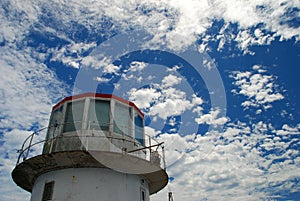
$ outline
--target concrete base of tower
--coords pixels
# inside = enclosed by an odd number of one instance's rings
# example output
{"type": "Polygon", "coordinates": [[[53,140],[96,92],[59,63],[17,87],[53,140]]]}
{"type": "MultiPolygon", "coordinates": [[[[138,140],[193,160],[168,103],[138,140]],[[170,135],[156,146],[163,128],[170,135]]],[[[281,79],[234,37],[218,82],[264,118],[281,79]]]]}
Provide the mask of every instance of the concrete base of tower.
{"type": "Polygon", "coordinates": [[[84,200],[93,201],[132,200],[136,201],[141,200],[149,201],[149,187],[146,179],[141,176],[118,172],[107,168],[69,168],[52,171],[42,174],[36,180],[33,187],[31,201],[51,200],[70,201],[80,201],[84,200]]]}

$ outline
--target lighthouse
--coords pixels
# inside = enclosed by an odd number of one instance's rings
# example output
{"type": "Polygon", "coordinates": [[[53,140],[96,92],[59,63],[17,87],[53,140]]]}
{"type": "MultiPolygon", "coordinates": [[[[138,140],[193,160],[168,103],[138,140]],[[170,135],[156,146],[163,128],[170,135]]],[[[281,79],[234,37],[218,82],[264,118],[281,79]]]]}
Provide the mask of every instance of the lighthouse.
{"type": "Polygon", "coordinates": [[[19,151],[19,155],[16,166],[11,174],[15,183],[25,190],[31,192],[31,201],[138,201],[150,201],[150,195],[156,193],[165,187],[168,182],[168,176],[165,167],[164,144],[153,139],[145,134],[144,127],[144,115],[135,104],[114,95],[106,94],[86,93],[65,98],[53,106],[48,127],[34,133],[25,140],[19,151]],[[45,139],[40,138],[45,131],[45,139]],[[40,149],[40,153],[36,152],[40,149]]]}

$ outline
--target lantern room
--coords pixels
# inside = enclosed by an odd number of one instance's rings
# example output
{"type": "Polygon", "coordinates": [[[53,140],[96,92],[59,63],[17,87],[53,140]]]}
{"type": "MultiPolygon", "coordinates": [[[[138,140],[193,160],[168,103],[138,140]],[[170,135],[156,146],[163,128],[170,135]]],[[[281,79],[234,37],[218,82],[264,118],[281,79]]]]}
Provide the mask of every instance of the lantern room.
{"type": "MultiPolygon", "coordinates": [[[[144,114],[136,107],[134,103],[127,101],[119,97],[109,94],[102,94],[86,93],[80,95],[68,97],[64,99],[53,107],[45,143],[44,146],[43,153],[48,153],[60,151],[81,150],[87,149],[90,150],[94,150],[105,149],[101,151],[113,151],[110,149],[124,149],[131,150],[136,149],[145,145],[144,126],[144,114]],[[95,137],[99,137],[99,140],[95,141],[95,137]]],[[[140,155],[144,152],[136,152],[140,155]]]]}

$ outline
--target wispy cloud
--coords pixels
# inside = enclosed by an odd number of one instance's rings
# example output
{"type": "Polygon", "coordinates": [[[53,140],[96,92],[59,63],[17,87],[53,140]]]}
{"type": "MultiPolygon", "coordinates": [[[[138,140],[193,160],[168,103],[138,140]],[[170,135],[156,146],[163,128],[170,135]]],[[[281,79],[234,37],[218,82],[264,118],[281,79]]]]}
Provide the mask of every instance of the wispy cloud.
{"type": "MultiPolygon", "coordinates": [[[[47,68],[44,64],[39,63],[36,59],[32,58],[30,52],[22,50],[17,51],[11,48],[0,47],[0,55],[1,59],[0,64],[1,72],[0,76],[1,98],[2,102],[0,105],[0,140],[1,144],[0,149],[0,181],[6,184],[1,189],[1,200],[11,201],[29,199],[29,195],[17,187],[13,182],[10,175],[13,168],[16,162],[17,156],[17,151],[20,147],[24,139],[32,132],[31,129],[47,126],[50,112],[52,104],[66,94],[65,86],[62,82],[58,81],[54,73],[47,68]]],[[[44,134],[41,138],[45,138],[44,134]]]]}

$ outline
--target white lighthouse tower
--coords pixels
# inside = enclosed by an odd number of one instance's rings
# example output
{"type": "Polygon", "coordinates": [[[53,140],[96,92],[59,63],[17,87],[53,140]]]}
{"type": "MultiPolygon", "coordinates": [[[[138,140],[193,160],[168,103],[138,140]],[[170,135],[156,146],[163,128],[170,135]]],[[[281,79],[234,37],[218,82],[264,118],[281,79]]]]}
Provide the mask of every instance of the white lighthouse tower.
{"type": "Polygon", "coordinates": [[[53,107],[49,125],[44,131],[47,132],[45,141],[40,139],[40,132],[33,133],[25,141],[21,149],[17,164],[12,173],[12,177],[16,184],[31,193],[31,201],[129,201],[149,201],[149,195],[156,193],[166,186],[168,182],[168,176],[165,170],[163,144],[152,140],[144,135],[144,115],[133,103],[112,95],[87,93],[65,98],[53,107]],[[43,151],[39,154],[34,154],[40,146],[43,151]]]}

